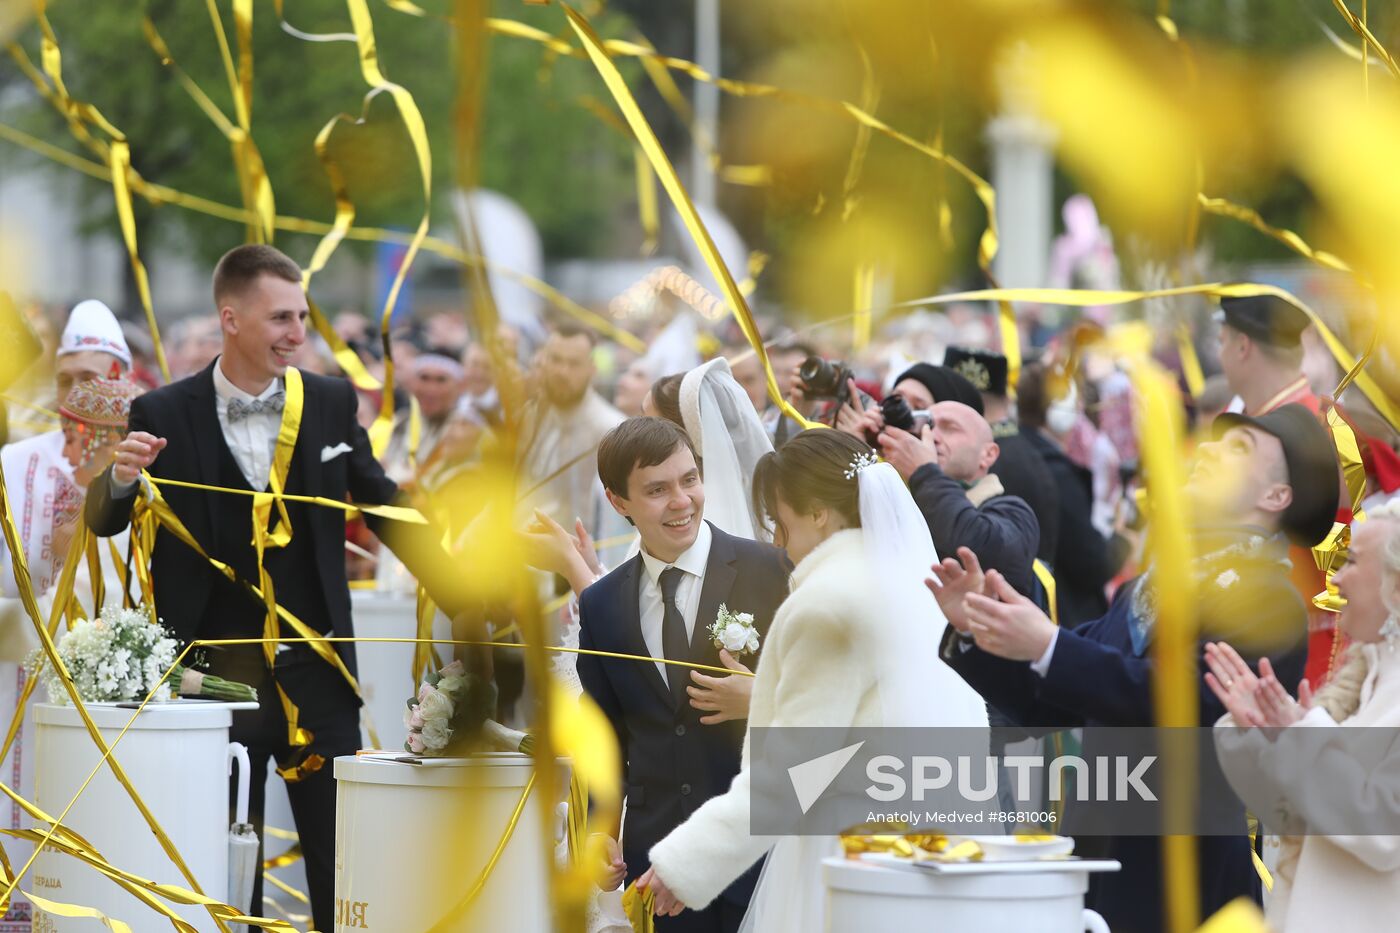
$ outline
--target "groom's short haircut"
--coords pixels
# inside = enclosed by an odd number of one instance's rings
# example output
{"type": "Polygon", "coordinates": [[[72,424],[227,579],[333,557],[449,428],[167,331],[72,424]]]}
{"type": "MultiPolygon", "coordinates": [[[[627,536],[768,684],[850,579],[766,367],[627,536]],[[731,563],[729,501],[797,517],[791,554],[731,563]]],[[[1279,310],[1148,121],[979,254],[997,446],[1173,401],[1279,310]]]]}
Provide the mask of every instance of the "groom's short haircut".
{"type": "Polygon", "coordinates": [[[633,469],[660,465],[682,447],[696,454],[691,440],[679,426],[664,418],[641,416],[627,419],[608,432],[598,446],[598,467],[600,480],[607,490],[624,499],[628,497],[628,482],[633,469]]]}
{"type": "Polygon", "coordinates": [[[241,293],[264,275],[271,275],[289,282],[300,283],[302,279],[300,267],[290,257],[273,247],[261,244],[245,244],[229,251],[218,261],[213,276],[213,290],[216,306],[222,306],[227,299],[241,293]]]}

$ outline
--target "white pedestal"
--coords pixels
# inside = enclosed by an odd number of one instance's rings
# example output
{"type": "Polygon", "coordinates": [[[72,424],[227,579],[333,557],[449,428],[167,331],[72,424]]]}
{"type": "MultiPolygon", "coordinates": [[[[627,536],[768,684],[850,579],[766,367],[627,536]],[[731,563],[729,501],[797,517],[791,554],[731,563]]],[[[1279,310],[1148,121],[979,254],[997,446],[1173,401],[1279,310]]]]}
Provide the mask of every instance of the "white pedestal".
{"type": "Polygon", "coordinates": [[[1118,870],[1117,862],[985,862],[956,866],[956,873],[936,874],[931,870],[912,866],[896,867],[836,857],[823,860],[823,878],[826,891],[826,933],[867,933],[871,930],[923,929],[966,930],[990,933],[1109,933],[1099,915],[1082,907],[1091,870],[1118,870]]]}
{"type": "MultiPolygon", "coordinates": [[[[346,756],[335,760],[337,787],[336,865],[337,932],[355,930],[429,930],[453,910],[477,879],[498,842],[531,775],[531,759],[517,753],[491,753],[468,759],[443,760],[421,765],[346,756]]],[[[465,933],[547,933],[551,929],[547,881],[552,850],[547,849],[538,800],[532,795],[487,883],[468,911],[451,919],[450,930],[465,933]]]]}
{"type": "MultiPolygon", "coordinates": [[[[358,677],[364,702],[361,720],[362,743],[365,748],[401,748],[406,734],[403,719],[407,699],[417,693],[418,684],[414,682],[412,667],[415,646],[411,643],[386,643],[357,643],[358,677]]],[[[416,598],[412,595],[374,591],[352,591],[352,613],[355,634],[360,637],[416,638],[416,598]]],[[[433,638],[451,638],[450,620],[438,612],[434,619],[433,638]]],[[[446,660],[452,656],[451,645],[439,646],[439,654],[446,660]]]]}
{"type": "MultiPolygon", "coordinates": [[[[205,895],[224,901],[227,895],[229,822],[228,746],[231,710],[249,705],[191,701],[148,705],[113,752],[134,786],[197,879],[205,895]]],[[[85,837],[113,865],[148,879],[190,887],[153,835],[130,798],[105,764],[67,815],[64,823],[85,837]]],[[[73,706],[35,705],[36,798],[41,809],[56,815],[64,809],[101,756],[73,706]]],[[[40,853],[23,885],[49,899],[96,908],[139,929],[154,929],[163,923],[151,910],[87,864],[47,848],[40,853]]],[[[86,707],[108,744],[112,743],[133,712],[107,703],[86,707]]],[[[203,908],[176,908],[198,930],[216,930],[215,924],[203,908]]],[[[47,930],[90,930],[93,921],[46,917],[47,930]]]]}

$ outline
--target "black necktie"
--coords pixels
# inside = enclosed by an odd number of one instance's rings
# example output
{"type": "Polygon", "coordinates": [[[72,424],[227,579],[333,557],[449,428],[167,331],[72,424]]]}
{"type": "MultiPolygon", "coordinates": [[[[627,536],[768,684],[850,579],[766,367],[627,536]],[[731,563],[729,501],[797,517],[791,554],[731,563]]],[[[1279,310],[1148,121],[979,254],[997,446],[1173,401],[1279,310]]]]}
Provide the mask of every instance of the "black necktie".
{"type": "MultiPolygon", "coordinates": [[[[663,654],[667,660],[685,660],[689,651],[689,645],[684,618],[676,603],[676,594],[685,572],[675,567],[669,567],[660,574],[659,580],[663,597],[663,654]]],[[[681,665],[666,665],[669,686],[678,705],[685,696],[685,688],[689,681],[689,671],[681,665]]]]}

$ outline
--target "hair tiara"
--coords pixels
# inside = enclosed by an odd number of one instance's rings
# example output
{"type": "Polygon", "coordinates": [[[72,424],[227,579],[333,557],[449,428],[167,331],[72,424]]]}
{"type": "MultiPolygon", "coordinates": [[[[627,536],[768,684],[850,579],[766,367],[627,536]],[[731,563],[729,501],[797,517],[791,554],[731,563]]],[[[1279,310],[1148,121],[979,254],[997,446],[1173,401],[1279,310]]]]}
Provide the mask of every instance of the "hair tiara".
{"type": "Polygon", "coordinates": [[[843,476],[848,480],[855,480],[864,469],[878,464],[878,457],[871,452],[864,452],[854,456],[843,476]]]}

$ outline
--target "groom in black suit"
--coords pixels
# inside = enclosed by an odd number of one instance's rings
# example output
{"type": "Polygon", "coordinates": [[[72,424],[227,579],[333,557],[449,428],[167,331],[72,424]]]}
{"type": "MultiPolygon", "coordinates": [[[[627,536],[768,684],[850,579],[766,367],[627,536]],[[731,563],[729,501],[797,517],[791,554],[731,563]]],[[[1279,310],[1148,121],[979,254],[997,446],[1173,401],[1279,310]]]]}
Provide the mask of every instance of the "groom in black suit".
{"type": "MultiPolygon", "coordinates": [[[[662,418],[642,417],[627,420],[606,435],[598,448],[599,474],[612,507],[638,528],[642,551],[585,590],[579,598],[580,648],[732,667],[714,646],[708,631],[722,603],[733,613],[751,612],[762,639],[788,589],[789,566],[784,554],[775,547],[731,536],[703,520],[704,488],[691,440],[678,426],[662,418]]],[[[747,704],[742,701],[736,719],[733,704],[715,702],[715,696],[750,684],[735,677],[714,679],[685,666],[603,658],[580,654],[576,666],[582,685],[612,722],[622,755],[626,809],[620,863],[614,854],[614,866],[630,883],[647,870],[649,849],[709,799],[726,791],[739,770],[747,704]]],[[[758,876],[756,864],[705,910],[656,919],[656,928],[667,933],[731,933],[738,929],[758,876]]]]}
{"type": "MultiPolygon", "coordinates": [[[[281,434],[289,435],[295,404],[294,379],[300,374],[302,410],[286,471],[285,492],[372,504],[392,503],[398,491],[373,457],[366,433],[356,420],[357,397],[350,381],[298,373],[287,364],[305,340],[308,308],[297,264],[272,247],[249,244],[226,253],[214,272],[214,293],[223,331],[223,353],[205,370],[134,400],[128,436],[118,447],[114,464],[93,483],[86,504],[86,522],[101,537],[116,534],[129,523],[142,469],[154,477],[250,491],[268,490],[281,434]]],[[[206,650],[211,672],[258,688],[260,709],[235,713],[231,738],[248,746],[251,761],[250,816],[261,839],[265,772],[271,757],[283,771],[304,857],[315,928],[331,931],[335,918],[333,899],[335,810],[334,756],[353,755],[359,746],[359,698],[342,673],[304,644],[279,645],[270,671],[260,644],[206,650]],[[300,727],[311,734],[310,744],[292,743],[278,687],[298,709],[300,727]]],[[[344,554],[345,514],[339,510],[286,500],[291,539],[287,546],[266,551],[264,562],[278,603],[316,633],[353,636],[344,554]]],[[[263,637],[266,606],[212,567],[205,558],[162,528],[150,559],[157,614],[180,640],[263,637]]],[[[164,485],[159,490],[206,554],[231,566],[242,581],[259,582],[252,538],[252,497],[164,485]]],[[[366,517],[373,530],[401,557],[450,616],[464,606],[450,563],[429,526],[366,517]]],[[[354,644],[334,645],[347,671],[355,672],[354,644]]],[[[262,915],[261,872],[257,873],[251,906],[251,914],[262,915]]],[[[284,623],[282,636],[297,637],[284,623]]]]}

